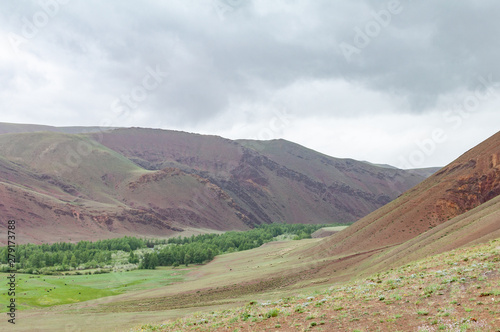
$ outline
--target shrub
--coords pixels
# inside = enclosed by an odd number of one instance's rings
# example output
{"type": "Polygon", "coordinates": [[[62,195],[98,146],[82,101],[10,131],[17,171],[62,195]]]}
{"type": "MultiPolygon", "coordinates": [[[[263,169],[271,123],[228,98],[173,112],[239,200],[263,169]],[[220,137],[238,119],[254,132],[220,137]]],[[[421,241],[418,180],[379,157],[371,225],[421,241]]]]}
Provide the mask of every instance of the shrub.
{"type": "Polygon", "coordinates": [[[265,316],[266,318],[277,317],[279,313],[279,309],[275,308],[273,309],[272,309],[265,314],[265,316]]]}

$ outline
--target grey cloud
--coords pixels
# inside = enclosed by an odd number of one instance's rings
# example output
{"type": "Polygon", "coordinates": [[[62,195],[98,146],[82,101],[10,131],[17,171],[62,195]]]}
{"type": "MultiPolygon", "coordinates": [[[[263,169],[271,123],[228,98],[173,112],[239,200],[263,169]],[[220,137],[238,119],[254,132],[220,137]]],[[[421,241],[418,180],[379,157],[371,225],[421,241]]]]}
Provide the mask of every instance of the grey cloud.
{"type": "MultiPolygon", "coordinates": [[[[498,14],[500,9],[500,3],[491,1],[481,2],[456,1],[452,2],[442,1],[402,1],[403,12],[393,18],[391,24],[384,30],[356,57],[352,63],[343,68],[343,75],[364,81],[373,88],[382,91],[391,91],[408,96],[413,110],[421,111],[433,106],[437,98],[442,94],[448,93],[460,88],[473,88],[478,85],[477,76],[492,74],[500,80],[500,72],[495,64],[500,52],[494,41],[499,32],[498,14]],[[421,34],[417,31],[421,26],[421,34]]],[[[351,31],[351,40],[355,32],[351,31]]]]}
{"type": "MultiPolygon", "coordinates": [[[[392,18],[390,24],[348,63],[339,48],[341,42],[352,43],[355,27],[363,28],[372,19],[371,12],[386,9],[388,1],[315,1],[291,0],[278,2],[213,0],[205,1],[136,1],[68,1],[30,43],[29,52],[72,73],[63,79],[73,86],[82,86],[82,93],[89,93],[80,109],[91,107],[109,112],[111,102],[140,84],[147,66],[164,66],[170,74],[158,88],[151,92],[139,108],[168,123],[183,124],[199,123],[229,110],[231,99],[265,104],[275,92],[299,81],[330,80],[345,80],[391,96],[406,97],[409,107],[399,112],[422,112],[432,107],[440,96],[460,88],[474,88],[477,76],[491,74],[500,80],[500,74],[496,63],[499,56],[495,41],[499,31],[498,14],[500,3],[493,1],[401,1],[403,11],[392,18]],[[217,1],[227,9],[223,14],[217,12],[217,1]],[[99,103],[92,104],[93,94],[99,103]]],[[[2,4],[4,16],[10,19],[7,30],[20,33],[22,17],[30,17],[41,8],[36,1],[2,4]]],[[[63,106],[68,103],[54,94],[52,102],[63,106]]],[[[347,109],[331,108],[336,115],[350,113],[347,109]]]]}

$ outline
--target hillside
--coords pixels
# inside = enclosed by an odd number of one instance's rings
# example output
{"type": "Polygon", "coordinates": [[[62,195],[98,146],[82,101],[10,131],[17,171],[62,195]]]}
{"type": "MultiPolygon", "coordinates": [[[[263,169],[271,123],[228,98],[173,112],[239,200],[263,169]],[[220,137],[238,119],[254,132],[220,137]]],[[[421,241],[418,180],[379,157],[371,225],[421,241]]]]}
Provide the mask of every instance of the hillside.
{"type": "Polygon", "coordinates": [[[223,230],[232,229],[244,229],[248,227],[237,215],[225,199],[217,196],[217,188],[211,186],[202,179],[173,169],[166,169],[157,172],[145,170],[119,154],[83,136],[54,133],[0,134],[0,173],[2,177],[0,187],[2,222],[6,222],[7,218],[16,220],[20,226],[19,243],[90,240],[120,236],[126,234],[165,236],[190,228],[223,230]],[[199,208],[192,203],[192,196],[208,190],[214,194],[204,196],[204,202],[212,208],[199,212],[199,208]],[[75,152],[80,149],[84,153],[80,155],[75,152]]]}
{"type": "Polygon", "coordinates": [[[404,191],[422,181],[423,177],[402,170],[381,168],[352,160],[335,159],[286,141],[259,142],[255,141],[238,142],[219,137],[172,131],[131,128],[96,132],[95,128],[73,127],[63,128],[29,125],[0,124],[0,129],[16,133],[0,134],[0,190],[2,222],[15,218],[23,228],[23,236],[18,239],[21,243],[36,242],[74,241],[114,237],[131,234],[145,236],[170,236],[180,232],[184,233],[249,229],[257,224],[276,222],[299,223],[315,223],[352,222],[394,199],[404,191]]]}
{"type": "Polygon", "coordinates": [[[396,169],[386,169],[351,160],[332,158],[283,140],[269,141],[233,141],[214,136],[205,136],[172,131],[132,128],[134,129],[121,129],[92,136],[109,148],[118,152],[146,169],[157,170],[167,167],[179,168],[185,172],[202,176],[225,191],[254,224],[273,222],[310,223],[352,222],[394,199],[402,192],[420,182],[424,177],[396,169]]]}
{"type": "Polygon", "coordinates": [[[340,283],[325,289],[277,297],[264,301],[256,297],[243,305],[210,312],[198,312],[181,319],[167,321],[163,320],[161,324],[140,324],[132,331],[264,331],[268,330],[291,331],[436,331],[498,331],[500,327],[500,301],[499,274],[495,272],[500,266],[500,250],[498,239],[488,243],[460,249],[412,262],[396,269],[388,269],[365,278],[345,283],[340,283]]]}
{"type": "MultiPolygon", "coordinates": [[[[464,154],[456,160],[432,176],[397,199],[363,218],[351,227],[324,240],[315,247],[309,249],[303,254],[315,257],[340,257],[352,255],[372,257],[376,252],[376,258],[362,263],[372,271],[388,264],[397,265],[411,260],[457,248],[470,243],[483,242],[500,236],[500,163],[500,132],[487,140],[464,154]]],[[[353,271],[362,267],[349,266],[353,271]]]]}

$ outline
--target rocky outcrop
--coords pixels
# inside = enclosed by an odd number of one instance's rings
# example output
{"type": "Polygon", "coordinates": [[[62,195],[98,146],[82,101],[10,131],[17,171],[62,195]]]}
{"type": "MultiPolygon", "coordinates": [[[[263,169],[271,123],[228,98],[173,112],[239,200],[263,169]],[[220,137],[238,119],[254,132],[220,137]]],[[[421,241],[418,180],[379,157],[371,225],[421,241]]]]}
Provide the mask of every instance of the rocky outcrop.
{"type": "Polygon", "coordinates": [[[500,169],[498,163],[499,158],[498,154],[494,154],[489,157],[487,161],[480,164],[486,167],[478,167],[478,160],[472,159],[463,163],[458,163],[441,171],[440,175],[445,175],[452,176],[455,172],[469,170],[471,174],[463,175],[459,175],[454,183],[446,191],[444,197],[438,200],[436,204],[436,208],[442,220],[446,220],[468,211],[492,199],[500,194],[500,169]]]}

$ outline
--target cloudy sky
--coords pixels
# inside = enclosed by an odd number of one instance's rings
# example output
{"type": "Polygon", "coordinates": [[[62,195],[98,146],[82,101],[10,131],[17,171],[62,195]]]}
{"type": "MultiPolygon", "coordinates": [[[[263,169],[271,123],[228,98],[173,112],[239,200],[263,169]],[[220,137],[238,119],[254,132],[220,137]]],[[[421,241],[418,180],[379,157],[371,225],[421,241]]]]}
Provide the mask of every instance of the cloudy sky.
{"type": "Polygon", "coordinates": [[[146,0],[142,1],[43,0],[39,1],[3,1],[0,5],[0,121],[64,126],[77,125],[100,126],[135,126],[181,130],[233,138],[270,139],[283,138],[330,155],[393,165],[404,168],[445,165],[470,148],[498,131],[500,120],[500,46],[500,2],[492,0],[475,1],[273,0],[146,0]]]}

